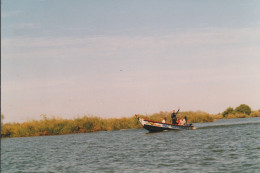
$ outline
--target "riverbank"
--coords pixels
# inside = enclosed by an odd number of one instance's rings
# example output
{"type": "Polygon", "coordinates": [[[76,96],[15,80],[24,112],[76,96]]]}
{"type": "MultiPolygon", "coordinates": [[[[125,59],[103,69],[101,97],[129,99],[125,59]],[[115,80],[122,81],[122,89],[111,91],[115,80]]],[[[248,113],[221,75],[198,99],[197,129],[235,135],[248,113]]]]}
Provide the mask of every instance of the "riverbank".
{"type": "MultiPolygon", "coordinates": [[[[16,137],[42,136],[53,135],[60,135],[78,133],[84,133],[102,131],[107,131],[125,129],[130,129],[141,128],[140,123],[136,120],[135,116],[130,117],[116,118],[111,118],[107,119],[98,117],[93,117],[85,116],[81,118],[69,119],[56,118],[56,117],[49,118],[44,114],[42,120],[35,120],[22,123],[1,123],[1,138],[16,137]]],[[[208,122],[212,122],[218,119],[244,118],[256,117],[260,117],[260,110],[254,111],[249,115],[240,113],[230,114],[225,117],[222,116],[222,114],[211,114],[201,111],[194,112],[192,111],[184,112],[180,112],[177,117],[179,118],[187,116],[188,122],[197,123],[208,122]]],[[[156,121],[162,121],[162,119],[166,117],[166,122],[171,124],[171,112],[161,112],[150,115],[139,115],[139,116],[156,121]]]]}

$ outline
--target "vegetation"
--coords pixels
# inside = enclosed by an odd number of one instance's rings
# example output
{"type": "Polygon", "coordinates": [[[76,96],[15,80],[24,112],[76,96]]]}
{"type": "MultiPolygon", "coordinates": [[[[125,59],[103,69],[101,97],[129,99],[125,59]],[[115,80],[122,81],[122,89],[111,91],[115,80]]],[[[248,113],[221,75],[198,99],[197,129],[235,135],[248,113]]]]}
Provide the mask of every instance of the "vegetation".
{"type": "MultiPolygon", "coordinates": [[[[37,121],[35,120],[22,123],[3,123],[2,121],[5,115],[1,114],[1,138],[10,137],[21,137],[36,136],[57,135],[77,133],[84,133],[100,131],[108,131],[113,130],[128,129],[141,128],[140,124],[137,120],[135,116],[130,117],[116,118],[112,118],[106,119],[98,117],[92,116],[84,116],[81,118],[70,119],[54,118],[56,117],[49,118],[45,115],[41,115],[42,119],[37,121]]],[[[177,118],[187,117],[189,123],[191,122],[194,123],[211,122],[217,119],[243,118],[256,117],[260,117],[260,110],[254,111],[250,110],[250,114],[247,106],[241,105],[234,109],[230,107],[225,110],[221,115],[221,113],[213,115],[202,111],[198,111],[194,112],[193,111],[181,112],[178,113],[177,118]]],[[[156,121],[162,121],[165,117],[167,123],[171,123],[171,112],[161,112],[150,115],[138,115],[144,118],[156,121]]]]}
{"type": "Polygon", "coordinates": [[[224,118],[228,116],[230,117],[234,116],[232,117],[237,117],[237,115],[239,119],[241,117],[241,113],[242,114],[250,115],[251,113],[252,112],[250,107],[249,106],[245,104],[241,104],[241,105],[235,108],[235,111],[232,107],[228,107],[222,114],[222,115],[224,118]]]}
{"type": "Polygon", "coordinates": [[[58,135],[76,133],[83,133],[99,131],[117,130],[122,129],[128,129],[137,128],[141,127],[139,123],[134,116],[129,118],[124,117],[119,119],[113,118],[108,119],[104,119],[97,117],[91,117],[85,116],[81,118],[77,118],[72,120],[67,119],[55,118],[48,118],[44,115],[42,120],[36,121],[32,121],[21,123],[7,123],[2,125],[1,130],[1,137],[22,137],[35,136],[58,135]]]}
{"type": "Polygon", "coordinates": [[[236,108],[235,111],[240,113],[244,113],[248,115],[252,114],[251,113],[251,109],[248,105],[244,104],[242,104],[236,108]]]}
{"type": "Polygon", "coordinates": [[[229,107],[222,113],[223,117],[227,117],[229,113],[230,114],[233,114],[234,113],[234,109],[231,107],[229,107]]]}

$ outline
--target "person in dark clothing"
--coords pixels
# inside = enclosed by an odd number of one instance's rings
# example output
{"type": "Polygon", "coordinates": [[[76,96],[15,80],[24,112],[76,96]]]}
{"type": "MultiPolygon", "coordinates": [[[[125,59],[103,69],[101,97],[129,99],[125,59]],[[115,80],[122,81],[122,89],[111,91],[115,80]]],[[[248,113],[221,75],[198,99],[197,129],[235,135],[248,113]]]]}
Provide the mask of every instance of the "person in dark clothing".
{"type": "Polygon", "coordinates": [[[178,119],[176,117],[180,109],[179,107],[177,112],[174,111],[176,110],[173,110],[173,113],[171,115],[172,120],[172,124],[177,124],[176,120],[178,119]]]}

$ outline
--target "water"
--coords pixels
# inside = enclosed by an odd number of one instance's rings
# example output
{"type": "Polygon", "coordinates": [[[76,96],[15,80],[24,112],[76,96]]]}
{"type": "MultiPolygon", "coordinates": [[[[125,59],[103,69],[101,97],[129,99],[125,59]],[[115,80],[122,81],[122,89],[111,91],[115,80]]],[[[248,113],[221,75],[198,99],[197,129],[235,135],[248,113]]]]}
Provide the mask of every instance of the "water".
{"type": "Polygon", "coordinates": [[[260,172],[260,118],[251,118],[249,119],[243,119],[221,120],[211,123],[207,123],[195,124],[197,130],[183,131],[173,131],[157,133],[148,133],[145,129],[126,130],[92,133],[55,136],[1,139],[1,172],[13,173],[17,172],[22,173],[55,172],[66,172],[70,173],[79,172],[145,172],[260,172]]]}

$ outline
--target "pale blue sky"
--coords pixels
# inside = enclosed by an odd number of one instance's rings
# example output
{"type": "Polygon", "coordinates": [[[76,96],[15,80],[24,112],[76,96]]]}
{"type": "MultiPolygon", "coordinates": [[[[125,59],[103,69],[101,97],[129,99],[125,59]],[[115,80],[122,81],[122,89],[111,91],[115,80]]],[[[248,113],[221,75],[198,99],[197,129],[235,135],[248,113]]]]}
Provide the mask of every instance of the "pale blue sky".
{"type": "Polygon", "coordinates": [[[172,110],[180,106],[182,111],[193,110],[201,110],[211,113],[223,112],[228,106],[235,107],[243,103],[248,104],[253,110],[260,109],[260,1],[228,0],[165,0],[161,1],[143,0],[132,1],[112,0],[108,1],[84,0],[3,0],[1,17],[2,23],[2,94],[1,103],[6,122],[20,122],[32,119],[39,119],[41,114],[66,118],[72,118],[85,115],[96,115],[102,117],[118,117],[172,110]]]}

